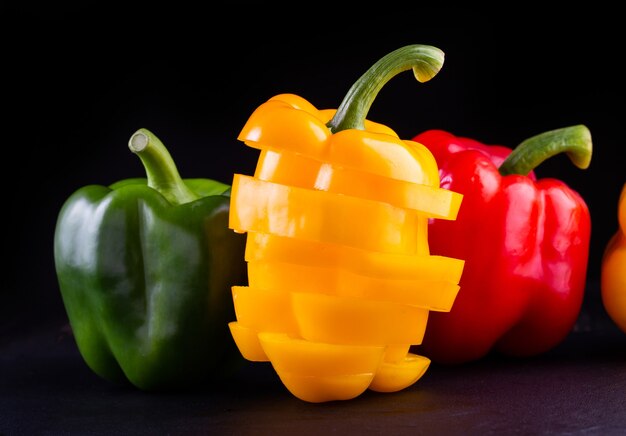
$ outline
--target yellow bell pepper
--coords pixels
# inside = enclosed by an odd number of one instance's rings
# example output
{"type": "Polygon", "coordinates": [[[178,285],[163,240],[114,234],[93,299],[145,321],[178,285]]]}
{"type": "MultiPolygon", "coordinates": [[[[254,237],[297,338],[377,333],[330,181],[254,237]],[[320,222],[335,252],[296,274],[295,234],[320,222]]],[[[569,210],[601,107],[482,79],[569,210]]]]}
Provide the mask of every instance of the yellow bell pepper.
{"type": "Polygon", "coordinates": [[[604,307],[611,318],[622,331],[626,333],[626,184],[624,184],[621,193],[618,204],[618,219],[619,227],[617,231],[608,242],[603,257],[601,267],[601,294],[604,307]]]}
{"type": "Polygon", "coordinates": [[[355,83],[338,109],[319,110],[303,98],[292,94],[279,94],[255,109],[237,138],[260,152],[254,177],[235,173],[232,186],[229,227],[247,235],[245,260],[248,264],[248,286],[232,286],[236,320],[228,324],[236,344],[246,360],[270,362],[288,391],[304,401],[317,402],[352,399],[368,389],[379,392],[395,392],[413,384],[426,372],[431,360],[408,352],[411,345],[421,344],[430,311],[450,311],[456,296],[464,264],[463,260],[430,255],[427,232],[429,219],[456,220],[463,196],[441,188],[436,161],[426,147],[414,141],[401,140],[391,128],[365,119],[371,103],[384,84],[399,72],[411,69],[422,83],[435,76],[443,64],[443,52],[433,46],[411,45],[399,49],[382,58],[355,83]]]}

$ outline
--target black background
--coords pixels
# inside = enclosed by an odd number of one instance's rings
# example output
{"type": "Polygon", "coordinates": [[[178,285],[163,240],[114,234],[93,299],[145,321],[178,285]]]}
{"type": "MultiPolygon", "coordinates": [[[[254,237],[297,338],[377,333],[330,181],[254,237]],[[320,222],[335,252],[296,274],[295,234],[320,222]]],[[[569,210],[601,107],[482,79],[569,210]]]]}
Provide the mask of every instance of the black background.
{"type": "Polygon", "coordinates": [[[140,126],[152,130],[169,147],[183,177],[208,177],[230,184],[233,172],[252,173],[258,153],[236,140],[238,132],[254,109],[272,96],[285,92],[298,94],[319,108],[337,107],[352,83],[383,55],[406,44],[434,44],[445,52],[446,60],[440,73],[427,84],[419,84],[408,71],[395,77],[380,92],[367,117],[392,127],[405,140],[428,128],[440,128],[462,136],[513,147],[527,137],[551,129],[584,123],[592,133],[594,151],[591,166],[585,171],[575,168],[564,155],[553,158],[536,169],[539,177],[559,177],[585,198],[592,216],[592,235],[588,276],[597,280],[602,250],[617,226],[616,202],[625,179],[623,132],[623,69],[617,15],[610,10],[574,9],[550,15],[540,10],[481,11],[476,9],[424,8],[409,13],[401,9],[335,11],[320,7],[297,13],[284,9],[234,4],[220,12],[178,7],[114,10],[101,6],[82,6],[77,9],[5,7],[0,18],[3,80],[3,142],[5,242],[3,248],[6,269],[2,277],[3,306],[11,315],[64,316],[53,266],[52,239],[57,213],[70,193],[86,184],[109,184],[119,179],[144,175],[139,160],[127,150],[127,140],[140,126]]]}
{"type": "MultiPolygon", "coordinates": [[[[53,233],[58,212],[68,195],[85,184],[108,184],[124,178],[144,175],[139,160],[126,148],[128,139],[140,126],[152,130],[169,148],[183,177],[208,177],[230,184],[233,173],[253,173],[257,153],[235,139],[244,123],[256,107],[277,93],[297,93],[319,108],[337,107],[353,82],[383,55],[406,44],[433,44],[447,54],[442,71],[426,85],[416,82],[409,71],[394,78],[381,90],[367,118],[390,126],[405,140],[429,128],[440,128],[487,143],[513,146],[538,132],[584,123],[592,133],[594,152],[590,168],[584,171],[574,167],[565,156],[554,157],[536,170],[538,177],[559,177],[584,197],[592,215],[592,234],[588,274],[589,282],[598,283],[602,251],[617,227],[617,200],[625,178],[622,24],[616,11],[584,8],[548,13],[540,9],[423,8],[411,10],[389,4],[338,12],[331,4],[304,4],[294,9],[234,3],[215,12],[210,6],[193,8],[178,6],[112,9],[98,3],[73,9],[2,6],[0,18],[0,44],[2,60],[2,138],[4,240],[2,246],[5,261],[0,296],[2,341],[48,320],[65,320],[53,262],[53,233]]],[[[599,300],[598,286],[586,299],[599,300]]]]}

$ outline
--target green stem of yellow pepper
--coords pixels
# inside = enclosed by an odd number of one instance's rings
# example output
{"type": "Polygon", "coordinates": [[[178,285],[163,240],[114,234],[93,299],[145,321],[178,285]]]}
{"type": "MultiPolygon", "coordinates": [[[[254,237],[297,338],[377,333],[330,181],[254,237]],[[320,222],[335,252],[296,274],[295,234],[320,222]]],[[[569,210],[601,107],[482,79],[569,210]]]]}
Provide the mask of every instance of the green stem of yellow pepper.
{"type": "Polygon", "coordinates": [[[572,162],[580,169],[586,169],[590,164],[592,153],[592,143],[590,131],[583,124],[544,132],[527,139],[518,145],[502,164],[499,168],[500,175],[508,175],[513,174],[526,175],[544,161],[549,158],[560,153],[566,153],[572,162]]]}
{"type": "Polygon", "coordinates": [[[365,130],[364,122],[371,106],[381,88],[393,77],[401,72],[412,69],[417,80],[423,83],[433,78],[440,70],[444,61],[444,53],[439,49],[433,46],[416,44],[402,47],[383,57],[361,76],[350,89],[338,109],[334,117],[327,123],[327,127],[334,133],[348,129],[365,130]]]}
{"type": "Polygon", "coordinates": [[[146,129],[140,129],[130,137],[128,145],[131,151],[139,156],[145,169],[148,181],[148,186],[159,192],[172,204],[178,205],[190,202],[201,198],[191,190],[187,186],[182,179],[174,162],[170,154],[163,144],[153,133],[146,129]]]}

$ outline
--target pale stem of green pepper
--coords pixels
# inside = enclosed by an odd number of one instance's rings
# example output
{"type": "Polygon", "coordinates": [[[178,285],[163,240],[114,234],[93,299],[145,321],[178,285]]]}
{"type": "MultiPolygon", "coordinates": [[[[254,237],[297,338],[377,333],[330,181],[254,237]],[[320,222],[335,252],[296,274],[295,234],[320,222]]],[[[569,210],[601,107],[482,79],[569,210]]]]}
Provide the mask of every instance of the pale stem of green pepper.
{"type": "Polygon", "coordinates": [[[161,141],[153,133],[142,127],[131,136],[128,145],[131,151],[139,156],[146,172],[148,182],[148,186],[154,189],[160,193],[172,204],[178,205],[190,202],[196,200],[200,197],[190,190],[181,178],[177,168],[170,154],[161,141]]]}
{"type": "Polygon", "coordinates": [[[513,174],[526,175],[544,161],[549,158],[560,153],[566,153],[572,162],[580,169],[586,169],[590,165],[592,154],[592,141],[589,129],[583,125],[576,125],[544,132],[527,139],[518,145],[502,164],[499,169],[500,175],[508,175],[513,174]]]}
{"type": "Polygon", "coordinates": [[[365,130],[364,123],[372,103],[383,86],[392,78],[401,72],[412,69],[417,80],[422,83],[432,79],[440,70],[444,61],[444,52],[433,46],[416,44],[402,47],[386,55],[377,62],[358,79],[350,89],[342,102],[333,118],[327,123],[327,127],[334,133],[348,129],[354,129],[365,130]]]}

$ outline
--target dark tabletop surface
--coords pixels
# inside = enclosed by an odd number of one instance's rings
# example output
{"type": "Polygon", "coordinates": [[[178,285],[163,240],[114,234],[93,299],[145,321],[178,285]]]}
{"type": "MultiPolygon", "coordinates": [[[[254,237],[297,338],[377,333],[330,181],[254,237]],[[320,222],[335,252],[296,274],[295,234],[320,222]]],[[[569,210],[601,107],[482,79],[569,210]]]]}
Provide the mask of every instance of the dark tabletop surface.
{"type": "Polygon", "coordinates": [[[512,359],[493,355],[473,363],[449,368],[432,363],[424,377],[410,387],[397,393],[378,393],[367,391],[353,400],[314,404],[299,400],[286,390],[268,363],[248,363],[225,384],[182,393],[145,393],[132,388],[112,384],[99,378],[87,368],[78,352],[67,323],[62,320],[42,321],[33,328],[24,328],[17,320],[0,344],[0,435],[28,435],[51,434],[86,435],[319,434],[344,434],[356,430],[361,434],[567,434],[603,435],[626,434],[626,336],[608,319],[599,301],[588,298],[575,327],[567,339],[553,350],[540,356],[524,359],[512,359]]]}

